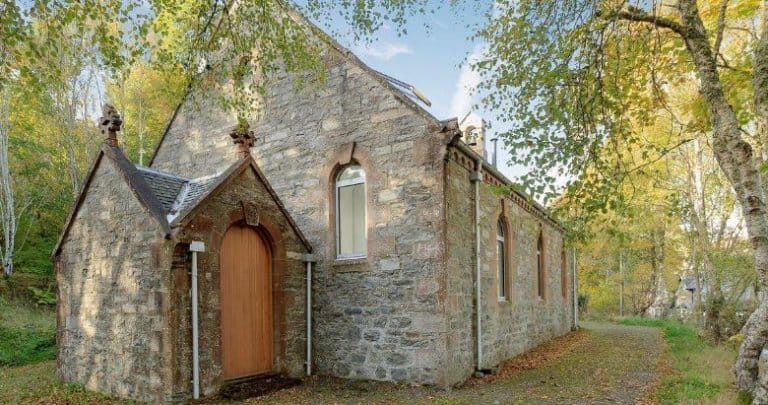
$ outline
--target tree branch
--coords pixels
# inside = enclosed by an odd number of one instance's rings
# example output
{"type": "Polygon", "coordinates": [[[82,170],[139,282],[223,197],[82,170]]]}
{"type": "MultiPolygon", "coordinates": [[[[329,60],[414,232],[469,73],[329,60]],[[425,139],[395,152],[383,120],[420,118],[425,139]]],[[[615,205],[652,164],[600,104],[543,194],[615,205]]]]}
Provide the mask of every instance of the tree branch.
{"type": "Polygon", "coordinates": [[[687,138],[668,148],[665,148],[656,158],[649,161],[643,163],[627,171],[627,174],[635,172],[653,164],[659,161],[665,157],[669,153],[694,140],[696,138],[687,138]]]}
{"type": "Polygon", "coordinates": [[[719,9],[719,13],[717,22],[716,33],[716,38],[713,50],[714,54],[718,56],[720,49],[722,43],[725,26],[725,16],[729,0],[722,0],[719,9]]]}
{"type": "Polygon", "coordinates": [[[616,18],[628,21],[649,23],[660,28],[665,28],[677,33],[684,37],[685,37],[684,28],[680,23],[667,18],[651,14],[641,9],[634,7],[629,7],[613,14],[616,18]]]}

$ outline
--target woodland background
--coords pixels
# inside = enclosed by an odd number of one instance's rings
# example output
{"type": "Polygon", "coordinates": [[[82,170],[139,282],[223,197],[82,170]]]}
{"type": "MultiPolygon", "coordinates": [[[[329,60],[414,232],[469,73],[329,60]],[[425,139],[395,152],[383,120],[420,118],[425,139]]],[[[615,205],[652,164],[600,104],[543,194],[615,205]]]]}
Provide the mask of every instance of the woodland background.
{"type": "MultiPolygon", "coordinates": [[[[761,112],[759,51],[765,38],[766,4],[759,0],[732,0],[652,2],[608,1],[498,1],[486,4],[487,21],[473,30],[488,45],[484,57],[470,63],[484,78],[478,89],[484,109],[494,111],[513,128],[498,135],[512,154],[512,162],[529,168],[517,186],[545,202],[569,228],[576,254],[582,314],[593,317],[626,315],[675,317],[697,325],[713,342],[743,339],[742,326],[764,298],[761,268],[755,264],[757,238],[748,232],[743,199],[735,193],[733,176],[723,170],[722,148],[718,150],[718,111],[702,89],[702,67],[685,27],[690,6],[699,18],[719,84],[735,118],[739,136],[751,147],[750,154],[764,190],[768,157],[765,114],[761,112]],[[684,289],[684,279],[693,280],[693,292],[684,289]]],[[[258,105],[258,95],[271,74],[283,70],[308,73],[308,85],[323,78],[318,42],[292,13],[296,10],[321,23],[332,18],[343,18],[363,42],[385,23],[401,26],[409,17],[430,12],[435,7],[456,7],[457,12],[470,12],[471,2],[452,1],[440,6],[425,0],[394,1],[377,4],[315,0],[289,4],[274,0],[253,1],[234,10],[232,1],[160,0],[133,3],[82,1],[0,1],[0,229],[0,257],[6,277],[1,287],[8,296],[27,296],[44,306],[55,303],[51,252],[101,139],[95,120],[104,102],[113,103],[125,120],[121,138],[126,155],[138,164],[146,163],[173,112],[190,87],[220,87],[235,84],[235,97],[220,101],[238,111],[258,105]]]]}

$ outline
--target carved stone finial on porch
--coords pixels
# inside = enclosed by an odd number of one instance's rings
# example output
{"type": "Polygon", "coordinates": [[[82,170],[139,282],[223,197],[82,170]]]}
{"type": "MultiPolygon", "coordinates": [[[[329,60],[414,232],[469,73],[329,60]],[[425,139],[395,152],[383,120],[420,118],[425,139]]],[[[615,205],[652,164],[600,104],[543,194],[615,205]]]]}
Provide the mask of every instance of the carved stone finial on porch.
{"type": "Polygon", "coordinates": [[[255,136],[247,121],[243,119],[240,119],[237,126],[230,134],[233,140],[234,144],[238,145],[238,157],[247,157],[250,153],[250,149],[255,143],[255,136]]]}
{"type": "Polygon", "coordinates": [[[109,104],[104,104],[103,109],[102,116],[99,121],[102,134],[105,135],[105,143],[111,146],[118,147],[117,132],[121,130],[122,120],[115,107],[109,104]]]}

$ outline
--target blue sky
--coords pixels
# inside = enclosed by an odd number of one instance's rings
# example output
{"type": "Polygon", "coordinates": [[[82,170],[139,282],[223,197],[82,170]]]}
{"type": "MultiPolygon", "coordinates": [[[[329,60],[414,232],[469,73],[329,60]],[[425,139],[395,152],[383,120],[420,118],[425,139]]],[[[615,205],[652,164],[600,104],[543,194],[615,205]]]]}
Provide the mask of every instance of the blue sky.
{"type": "MultiPolygon", "coordinates": [[[[446,7],[432,15],[412,17],[407,24],[407,34],[398,35],[396,27],[385,26],[371,42],[355,42],[351,33],[338,20],[331,23],[332,34],[341,44],[350,49],[367,64],[377,70],[413,85],[426,95],[432,101],[432,107],[424,107],[439,119],[462,117],[478,102],[478,97],[471,90],[479,82],[479,76],[470,70],[466,62],[467,58],[479,56],[483,43],[469,38],[474,34],[471,27],[486,21],[485,13],[490,6],[490,2],[485,6],[456,10],[446,7]],[[429,30],[425,29],[425,24],[429,25],[429,30]]],[[[514,179],[521,169],[507,167],[507,151],[499,151],[498,167],[507,176],[514,179]]],[[[492,111],[476,111],[485,120],[493,122],[494,115],[492,111]]],[[[494,137],[495,130],[486,134],[486,140],[494,137]]],[[[493,128],[500,128],[495,122],[493,128]]],[[[489,141],[486,148],[492,148],[489,141]]]]}

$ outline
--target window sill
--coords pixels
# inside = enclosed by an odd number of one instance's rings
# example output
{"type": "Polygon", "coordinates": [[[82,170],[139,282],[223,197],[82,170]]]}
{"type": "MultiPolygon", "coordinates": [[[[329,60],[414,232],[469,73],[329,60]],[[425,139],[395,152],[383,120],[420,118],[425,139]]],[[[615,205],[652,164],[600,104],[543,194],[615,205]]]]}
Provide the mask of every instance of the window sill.
{"type": "Polygon", "coordinates": [[[509,299],[506,297],[498,297],[497,301],[498,303],[503,304],[509,303],[509,299]]]}
{"type": "Polygon", "coordinates": [[[369,270],[368,259],[367,257],[359,257],[355,258],[338,258],[334,260],[331,264],[332,269],[337,272],[361,272],[369,270]]]}

